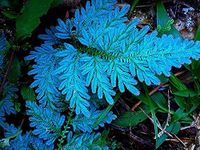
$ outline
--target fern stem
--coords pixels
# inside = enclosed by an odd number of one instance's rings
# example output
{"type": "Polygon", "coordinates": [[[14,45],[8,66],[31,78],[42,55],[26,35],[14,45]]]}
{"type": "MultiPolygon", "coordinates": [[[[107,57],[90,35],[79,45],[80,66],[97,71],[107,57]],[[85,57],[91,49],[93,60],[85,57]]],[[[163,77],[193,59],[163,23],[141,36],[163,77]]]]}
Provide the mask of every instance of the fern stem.
{"type": "Polygon", "coordinates": [[[104,119],[102,118],[106,118],[105,117],[112,108],[116,102],[117,102],[120,97],[121,93],[119,92],[118,91],[114,98],[114,104],[112,105],[108,105],[108,106],[99,117],[95,123],[94,122],[93,128],[94,128],[104,119]]]}
{"type": "Polygon", "coordinates": [[[118,54],[114,54],[108,53],[104,51],[98,51],[98,50],[94,48],[86,47],[76,42],[75,46],[76,45],[77,46],[77,50],[81,53],[86,53],[91,56],[98,56],[105,59],[110,60],[116,59],[119,58],[120,60],[120,56],[118,54]]]}
{"type": "Polygon", "coordinates": [[[71,125],[72,117],[74,110],[72,110],[72,112],[71,110],[67,119],[66,124],[64,127],[63,131],[62,131],[60,139],[58,139],[59,142],[57,146],[58,146],[58,150],[62,150],[62,145],[64,142],[65,137],[66,139],[66,135],[69,131],[68,132],[69,127],[70,123],[71,125]]]}

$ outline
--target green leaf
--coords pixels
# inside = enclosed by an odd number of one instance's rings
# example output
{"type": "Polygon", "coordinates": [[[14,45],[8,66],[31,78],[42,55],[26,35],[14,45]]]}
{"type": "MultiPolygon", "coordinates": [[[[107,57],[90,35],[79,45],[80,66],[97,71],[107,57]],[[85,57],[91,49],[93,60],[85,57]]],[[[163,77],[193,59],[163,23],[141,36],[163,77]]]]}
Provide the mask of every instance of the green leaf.
{"type": "Polygon", "coordinates": [[[19,80],[21,73],[21,68],[20,63],[18,59],[19,58],[15,58],[12,64],[11,69],[8,75],[8,78],[9,82],[14,83],[15,83],[19,80]]]}
{"type": "Polygon", "coordinates": [[[158,77],[162,84],[167,83],[169,80],[169,78],[163,75],[159,75],[158,77]]]}
{"type": "Polygon", "coordinates": [[[192,73],[194,77],[195,78],[199,80],[200,80],[200,72],[199,74],[200,66],[200,61],[194,60],[192,60],[191,69],[192,73]]]}
{"type": "Polygon", "coordinates": [[[17,17],[16,22],[16,35],[17,39],[23,39],[31,35],[31,32],[39,25],[40,21],[40,17],[47,13],[51,5],[51,3],[55,0],[28,0],[25,5],[23,11],[21,15],[17,17]]]}
{"type": "Polygon", "coordinates": [[[166,112],[168,112],[168,105],[167,101],[163,95],[161,93],[157,92],[158,93],[153,94],[151,97],[154,102],[155,102],[158,107],[166,112]]]}
{"type": "Polygon", "coordinates": [[[186,86],[182,83],[182,81],[177,78],[177,77],[172,74],[169,81],[170,81],[170,82],[176,89],[177,90],[188,90],[186,86]]]}
{"type": "Polygon", "coordinates": [[[185,109],[187,104],[185,98],[183,97],[175,96],[175,98],[174,99],[176,103],[180,108],[185,109]]]}
{"type": "Polygon", "coordinates": [[[148,106],[150,110],[154,110],[158,108],[154,101],[153,101],[149,95],[145,95],[141,93],[140,95],[136,97],[138,99],[148,106]]]}
{"type": "Polygon", "coordinates": [[[200,100],[199,96],[186,98],[178,96],[175,96],[175,101],[179,107],[183,110],[185,110],[188,114],[192,113],[195,109],[197,109],[200,104],[200,100]]]}
{"type": "Polygon", "coordinates": [[[200,41],[200,26],[199,24],[197,31],[196,30],[195,40],[200,41]]]}
{"type": "Polygon", "coordinates": [[[182,119],[184,119],[184,116],[185,118],[188,114],[189,113],[185,113],[183,109],[179,108],[180,109],[177,109],[173,115],[172,120],[172,122],[176,122],[182,119]]]}
{"type": "MultiPolygon", "coordinates": [[[[166,131],[170,133],[177,134],[179,131],[181,127],[181,124],[178,122],[174,123],[171,123],[170,126],[169,125],[166,129],[166,131]]],[[[162,134],[162,136],[160,138],[159,137],[156,143],[156,148],[160,147],[161,144],[167,139],[168,135],[166,133],[162,134]]]]}
{"type": "Polygon", "coordinates": [[[56,7],[64,2],[62,1],[64,0],[53,0],[53,3],[52,1],[51,7],[56,7]]]}
{"type": "MultiPolygon", "coordinates": [[[[100,145],[105,145],[106,144],[109,132],[109,130],[103,130],[103,132],[102,132],[100,137],[99,138],[95,140],[95,144],[100,145]]],[[[62,149],[62,148],[61,147],[61,149],[62,149]]]]}
{"type": "Polygon", "coordinates": [[[174,92],[173,93],[174,95],[182,97],[192,97],[199,96],[197,95],[199,94],[194,91],[188,89],[186,90],[182,90],[174,92]]]}
{"type": "Polygon", "coordinates": [[[13,11],[5,10],[7,11],[3,11],[2,14],[9,19],[16,19],[17,15],[17,13],[13,11]]]}
{"type": "Polygon", "coordinates": [[[27,101],[35,101],[36,100],[36,96],[33,89],[32,89],[28,87],[23,87],[21,90],[21,94],[24,100],[27,101]]]}
{"type": "Polygon", "coordinates": [[[150,108],[150,111],[152,111],[158,108],[154,101],[153,101],[149,95],[149,92],[147,87],[144,83],[143,85],[143,88],[145,92],[145,94],[142,94],[142,93],[138,96],[136,98],[143,102],[145,104],[150,108]]]}
{"type": "Polygon", "coordinates": [[[138,4],[140,0],[132,0],[131,9],[130,7],[129,15],[130,17],[130,15],[135,8],[137,4],[138,4]]]}
{"type": "Polygon", "coordinates": [[[17,102],[13,103],[15,104],[15,110],[18,112],[20,112],[21,108],[21,103],[17,102]]]}
{"type": "Polygon", "coordinates": [[[174,114],[173,114],[172,118],[172,122],[174,122],[174,123],[178,121],[182,123],[184,123],[191,124],[192,120],[189,116],[189,113],[184,112],[184,109],[179,108],[179,110],[178,108],[174,114]]]}
{"type": "Polygon", "coordinates": [[[175,37],[181,37],[180,33],[174,28],[173,23],[174,22],[173,19],[169,18],[168,14],[164,6],[162,1],[160,0],[158,0],[157,3],[157,29],[159,33],[159,35],[166,34],[171,34],[175,37]]]}
{"type": "MultiPolygon", "coordinates": [[[[132,112],[126,112],[119,116],[118,119],[113,122],[115,124],[121,127],[133,127],[137,125],[141,122],[142,122],[147,119],[147,116],[143,113],[145,112],[139,111],[136,111],[132,112]]],[[[151,111],[145,111],[147,114],[151,111]]]]}
{"type": "Polygon", "coordinates": [[[188,114],[192,113],[195,109],[199,108],[200,102],[200,97],[198,96],[194,97],[188,98],[186,108],[186,112],[188,112],[188,114]]]}

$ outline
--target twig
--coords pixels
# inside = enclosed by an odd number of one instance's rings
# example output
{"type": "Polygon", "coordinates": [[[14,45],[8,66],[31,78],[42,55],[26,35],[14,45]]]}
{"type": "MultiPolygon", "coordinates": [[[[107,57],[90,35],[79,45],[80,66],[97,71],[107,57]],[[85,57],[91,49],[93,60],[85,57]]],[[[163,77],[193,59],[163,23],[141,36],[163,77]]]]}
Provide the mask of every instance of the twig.
{"type": "Polygon", "coordinates": [[[170,109],[171,111],[170,106],[170,100],[169,89],[168,92],[168,97],[167,95],[168,99],[168,114],[166,122],[164,128],[160,131],[162,132],[158,133],[159,138],[161,136],[162,136],[167,127],[168,125],[169,127],[169,121],[171,120],[170,109]]]}
{"type": "MultiPolygon", "coordinates": [[[[194,143],[194,139],[186,138],[180,138],[182,139],[179,139],[185,143],[194,143]]],[[[166,139],[166,141],[179,142],[177,139],[172,138],[170,139],[166,139]]]]}
{"type": "Polygon", "coordinates": [[[131,132],[129,133],[129,137],[135,141],[144,145],[148,145],[149,147],[153,148],[153,146],[150,142],[139,137],[135,135],[131,132]]]}
{"type": "MultiPolygon", "coordinates": [[[[151,91],[149,92],[149,96],[150,96],[157,92],[160,88],[161,87],[166,86],[162,84],[158,86],[151,91]]],[[[131,109],[131,111],[135,111],[135,110],[142,102],[143,101],[138,101],[131,109]]]]}
{"type": "Polygon", "coordinates": [[[131,109],[131,111],[135,111],[135,110],[142,102],[143,101],[138,101],[131,109]]]}
{"type": "Polygon", "coordinates": [[[187,71],[185,70],[178,72],[173,75],[178,76],[179,76],[185,73],[187,71]]]}
{"type": "Polygon", "coordinates": [[[130,130],[128,128],[124,128],[119,126],[115,124],[110,123],[112,124],[108,125],[110,126],[114,129],[115,129],[121,132],[124,132],[124,135],[126,131],[127,132],[130,130]]]}
{"type": "Polygon", "coordinates": [[[23,118],[20,124],[20,128],[22,128],[23,123],[24,125],[25,118],[23,118]]]}
{"type": "MultiPolygon", "coordinates": [[[[163,132],[169,136],[169,137],[173,138],[173,137],[177,139],[184,147],[186,147],[185,143],[177,136],[175,134],[167,132],[168,131],[164,130],[163,129],[159,121],[157,119],[157,123],[156,124],[158,128],[162,131],[163,130],[163,132]]],[[[152,123],[154,122],[152,118],[141,108],[140,107],[141,111],[143,111],[144,114],[150,119],[152,123]]]]}
{"type": "MultiPolygon", "coordinates": [[[[149,96],[153,95],[154,93],[158,91],[161,86],[162,88],[162,84],[158,86],[151,91],[149,92],[149,96]]],[[[143,101],[138,101],[131,109],[131,111],[135,111],[135,110],[142,102],[143,101]]]]}
{"type": "Polygon", "coordinates": [[[130,110],[130,108],[121,97],[118,102],[122,105],[122,107],[126,109],[126,110],[130,110]]]}
{"type": "Polygon", "coordinates": [[[186,144],[176,135],[172,133],[173,136],[185,147],[186,147],[186,144]]]}
{"type": "Polygon", "coordinates": [[[170,113],[171,109],[170,104],[171,104],[170,97],[170,90],[168,90],[168,113],[165,129],[168,125],[169,127],[169,121],[171,120],[171,116],[170,113]]]}
{"type": "MultiPolygon", "coordinates": [[[[162,87],[167,87],[170,85],[168,84],[161,84],[159,85],[153,89],[153,90],[149,92],[149,96],[153,95],[155,93],[162,87]]],[[[135,111],[135,110],[142,102],[143,101],[138,101],[131,109],[131,111],[135,111]]],[[[183,70],[185,71],[178,72],[173,75],[178,76],[179,76],[185,73],[187,71],[183,70]]]]}
{"type": "Polygon", "coordinates": [[[195,127],[195,124],[191,124],[193,125],[183,127],[180,129],[181,131],[184,130],[195,127]]]}
{"type": "Polygon", "coordinates": [[[180,130],[184,130],[195,127],[195,128],[199,129],[198,125],[199,126],[198,124],[200,124],[200,116],[195,117],[194,115],[193,117],[194,121],[192,122],[190,126],[186,126],[181,128],[180,130]]]}
{"type": "Polygon", "coordinates": [[[11,54],[9,62],[8,67],[5,74],[2,82],[0,88],[0,93],[2,93],[4,86],[6,82],[7,77],[10,71],[12,64],[12,63],[14,59],[15,50],[13,50],[11,54]]]}

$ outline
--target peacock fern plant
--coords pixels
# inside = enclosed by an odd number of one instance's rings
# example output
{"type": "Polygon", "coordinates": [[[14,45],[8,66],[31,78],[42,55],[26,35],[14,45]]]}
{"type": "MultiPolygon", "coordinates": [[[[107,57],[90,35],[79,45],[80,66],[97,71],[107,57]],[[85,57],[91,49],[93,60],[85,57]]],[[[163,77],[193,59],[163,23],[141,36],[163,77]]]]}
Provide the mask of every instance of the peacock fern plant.
{"type": "MultiPolygon", "coordinates": [[[[9,125],[0,121],[1,125],[5,130],[5,139],[12,139],[10,143],[12,145],[7,149],[15,149],[16,144],[21,144],[23,148],[36,147],[41,144],[42,146],[37,148],[48,149],[54,147],[60,149],[109,149],[109,144],[101,136],[101,134],[94,131],[107,124],[111,123],[117,117],[111,111],[102,117],[103,112],[102,107],[106,105],[106,101],[110,106],[115,103],[114,97],[118,91],[122,94],[126,89],[136,96],[141,93],[137,87],[138,81],[143,82],[147,85],[159,85],[160,83],[158,76],[162,74],[168,77],[170,76],[170,71],[172,67],[180,68],[184,64],[190,64],[192,59],[198,59],[200,56],[200,43],[189,40],[185,40],[168,35],[164,35],[159,37],[156,31],[150,33],[148,25],[139,30],[136,26],[140,23],[138,19],[128,20],[126,15],[129,10],[129,5],[125,5],[121,8],[115,5],[117,0],[92,0],[87,2],[85,8],[77,9],[73,18],[64,20],[58,19],[58,26],[46,29],[46,33],[38,36],[45,42],[40,46],[35,48],[25,60],[34,60],[35,63],[28,74],[33,75],[34,81],[31,85],[37,94],[37,102],[27,102],[27,115],[29,115],[30,125],[34,130],[24,134],[12,125],[9,125]],[[7,127],[12,128],[14,137],[7,134],[7,127]],[[19,140],[27,142],[22,144],[19,140]]],[[[6,113],[16,113],[14,111],[6,113]]]]}
{"type": "MultiPolygon", "coordinates": [[[[192,41],[175,38],[165,35],[158,37],[156,31],[148,34],[149,30],[148,25],[139,30],[136,27],[140,20],[136,19],[129,21],[126,15],[129,9],[129,5],[126,5],[122,8],[114,7],[116,0],[108,0],[96,1],[94,0],[90,2],[88,1],[85,8],[77,9],[75,13],[75,17],[64,21],[58,18],[58,26],[49,28],[46,33],[38,36],[45,41],[40,47],[36,47],[26,59],[35,61],[36,62],[29,74],[34,76],[35,80],[30,87],[36,87],[37,97],[42,107],[51,107],[51,110],[58,111],[57,106],[60,103],[69,103],[70,108],[74,110],[78,118],[82,115],[86,116],[81,122],[77,123],[76,118],[72,123],[83,132],[87,131],[91,131],[92,124],[85,120],[92,120],[94,114],[91,95],[95,95],[100,99],[105,99],[110,105],[114,104],[113,98],[118,90],[122,93],[126,89],[135,95],[139,95],[139,91],[136,86],[138,80],[148,85],[152,84],[157,85],[161,83],[157,75],[161,75],[170,76],[171,67],[175,67],[179,68],[183,64],[190,64],[191,58],[198,59],[200,56],[200,43],[192,41]],[[64,101],[59,100],[64,96],[64,101]],[[88,123],[90,127],[88,128],[88,123]]],[[[111,117],[110,121],[116,117],[111,117]]],[[[77,128],[73,126],[75,130],[77,128]]]]}
{"type": "Polygon", "coordinates": [[[86,7],[75,11],[75,17],[64,21],[58,19],[58,26],[50,28],[47,33],[39,36],[45,42],[40,47],[36,47],[26,59],[35,61],[36,62],[29,74],[34,76],[35,80],[30,87],[35,87],[38,94],[37,98],[42,106],[47,106],[54,108],[59,102],[60,95],[65,96],[65,101],[69,102],[70,108],[74,108],[77,115],[82,114],[89,118],[90,114],[90,97],[91,93],[97,95],[100,100],[104,98],[111,106],[114,102],[113,98],[118,90],[123,93],[126,89],[135,95],[139,95],[140,91],[136,87],[138,81],[143,82],[147,85],[160,85],[159,75],[163,74],[169,78],[171,68],[174,67],[180,68],[182,64],[191,64],[191,58],[196,59],[200,58],[200,43],[188,40],[183,40],[179,38],[174,38],[168,34],[158,38],[156,30],[149,34],[149,27],[146,26],[139,30],[135,27],[139,22],[138,18],[129,21],[126,15],[129,9],[129,5],[126,5],[122,8],[114,7],[116,0],[105,0],[97,1],[93,0],[92,2],[87,1],[86,7]]]}

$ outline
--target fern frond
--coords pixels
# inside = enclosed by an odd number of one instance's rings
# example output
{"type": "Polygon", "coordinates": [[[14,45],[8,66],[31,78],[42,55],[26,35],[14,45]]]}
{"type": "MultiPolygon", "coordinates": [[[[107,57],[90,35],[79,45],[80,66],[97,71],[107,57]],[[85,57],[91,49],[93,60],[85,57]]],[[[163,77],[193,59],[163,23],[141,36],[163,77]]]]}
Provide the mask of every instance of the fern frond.
{"type": "Polygon", "coordinates": [[[29,132],[26,132],[26,133],[22,135],[22,132],[20,128],[16,128],[13,124],[10,125],[6,123],[0,123],[1,127],[3,127],[4,134],[5,138],[1,139],[0,140],[0,148],[4,148],[6,150],[19,150],[17,149],[24,150],[31,150],[32,148],[35,150],[53,150],[54,146],[53,145],[47,146],[43,140],[38,138],[34,136],[29,132]]]}
{"type": "Polygon", "coordinates": [[[112,10],[114,7],[114,3],[115,5],[117,1],[115,0],[99,0],[101,1],[96,0],[92,0],[91,2],[88,1],[87,0],[85,10],[84,8],[78,9],[76,10],[74,20],[73,18],[75,29],[76,27],[76,36],[82,35],[82,31],[83,27],[87,27],[92,26],[93,22],[95,22],[99,20],[99,18],[103,18],[109,14],[111,12],[108,10],[112,10]]]}
{"type": "Polygon", "coordinates": [[[57,32],[55,34],[56,37],[60,39],[69,39],[72,33],[73,21],[72,21],[69,19],[68,19],[64,22],[60,19],[58,19],[58,26],[56,28],[57,32]]]}
{"type": "Polygon", "coordinates": [[[120,92],[125,92],[125,87],[132,93],[136,95],[139,95],[139,90],[134,86],[138,83],[137,82],[130,73],[129,68],[129,67],[128,63],[124,63],[116,59],[111,61],[107,64],[107,69],[106,67],[107,72],[110,77],[112,87],[117,87],[119,88],[120,92]],[[117,85],[118,82],[118,86],[117,85]]]}
{"type": "Polygon", "coordinates": [[[50,29],[45,29],[46,34],[41,34],[37,37],[40,39],[44,40],[44,43],[50,45],[59,44],[60,42],[60,40],[56,37],[55,33],[57,33],[58,32],[56,28],[52,26],[51,25],[50,29]]]}
{"type": "Polygon", "coordinates": [[[5,146],[5,150],[19,150],[17,149],[24,150],[32,150],[30,149],[39,150],[53,150],[54,148],[54,146],[53,145],[49,145],[49,146],[45,144],[42,140],[33,136],[32,135],[32,134],[28,132],[23,135],[21,134],[19,135],[14,139],[10,141],[10,145],[6,147],[5,146]]]}
{"type": "Polygon", "coordinates": [[[114,120],[116,119],[116,115],[115,115],[111,112],[108,113],[105,117],[101,119],[101,122],[97,125],[99,126],[93,127],[95,123],[99,118],[99,117],[102,113],[105,110],[97,110],[93,109],[95,110],[91,110],[91,114],[89,118],[88,118],[83,115],[78,115],[73,119],[72,124],[74,130],[77,130],[78,129],[84,132],[93,132],[91,131],[96,130],[100,127],[104,127],[105,124],[109,124],[114,120]]]}
{"type": "Polygon", "coordinates": [[[64,46],[65,46],[65,50],[62,51],[57,53],[57,56],[63,58],[60,62],[60,67],[53,73],[58,74],[60,74],[60,77],[61,83],[59,87],[60,90],[62,90],[62,94],[66,95],[66,100],[70,101],[70,107],[73,108],[75,107],[75,111],[77,115],[78,114],[82,113],[89,117],[90,113],[88,109],[89,104],[88,100],[90,99],[90,95],[89,97],[88,92],[84,79],[85,78],[81,73],[81,71],[79,67],[80,63],[80,59],[81,55],[72,45],[65,43],[64,46]]]}
{"type": "Polygon", "coordinates": [[[10,137],[14,135],[18,132],[20,132],[20,128],[16,128],[13,124],[9,125],[8,123],[1,122],[3,123],[0,122],[0,124],[4,131],[4,135],[6,138],[10,137]]]}
{"type": "Polygon", "coordinates": [[[35,75],[34,77],[35,81],[31,84],[31,88],[37,88],[35,92],[38,94],[37,97],[37,98],[42,106],[48,106],[54,109],[57,102],[58,104],[60,100],[60,93],[57,88],[59,84],[59,81],[58,76],[54,75],[53,74],[54,70],[57,69],[58,64],[57,61],[58,61],[55,55],[57,51],[52,46],[45,44],[43,45],[40,46],[42,47],[36,47],[35,50],[37,51],[31,51],[31,54],[25,58],[27,59],[25,60],[30,60],[34,59],[36,63],[31,71],[29,71],[29,75],[35,75]]]}
{"type": "Polygon", "coordinates": [[[72,133],[71,131],[68,135],[67,139],[67,143],[64,147],[65,150],[91,150],[95,149],[104,150],[108,150],[108,148],[105,143],[101,142],[101,134],[99,133],[94,134],[94,133],[92,134],[86,133],[78,135],[72,135],[72,133]]]}
{"type": "Polygon", "coordinates": [[[134,71],[135,71],[138,78],[141,82],[144,81],[147,85],[154,84],[158,84],[160,83],[156,77],[156,74],[160,75],[163,74],[166,76],[170,76],[170,72],[172,67],[180,68],[182,64],[189,64],[191,63],[191,59],[199,59],[200,57],[200,42],[196,42],[188,40],[183,40],[179,38],[173,38],[172,36],[164,35],[161,38],[157,37],[157,34],[158,33],[154,32],[149,35],[145,35],[143,39],[139,44],[138,48],[138,52],[131,52],[129,53],[130,59],[129,63],[135,65],[135,68],[129,68],[134,71]]]}
{"type": "Polygon", "coordinates": [[[31,144],[30,149],[32,146],[34,150],[54,150],[54,145],[53,144],[49,145],[46,145],[44,141],[36,137],[32,136],[31,144]]]}
{"type": "Polygon", "coordinates": [[[27,112],[28,115],[30,115],[30,117],[29,119],[31,123],[30,124],[31,127],[35,127],[36,129],[33,130],[33,134],[36,135],[40,136],[38,137],[46,141],[47,145],[54,143],[54,142],[61,134],[61,128],[65,120],[65,117],[60,115],[58,112],[54,112],[50,109],[46,108],[43,108],[32,102],[27,102],[27,106],[29,109],[27,112]]]}
{"type": "MultiPolygon", "coordinates": [[[[58,51],[56,55],[59,66],[58,68],[53,68],[54,72],[53,74],[58,78],[57,86],[62,93],[70,103],[70,107],[75,109],[76,114],[83,114],[89,118],[89,101],[90,97],[88,93],[88,88],[91,88],[92,93],[97,94],[99,99],[105,98],[109,104],[113,104],[113,97],[115,94],[114,88],[118,88],[123,93],[126,89],[135,95],[139,95],[139,91],[136,87],[137,83],[136,77],[139,81],[144,82],[148,85],[157,85],[161,83],[157,76],[163,74],[169,76],[172,67],[181,67],[181,65],[190,63],[192,59],[200,59],[200,42],[196,42],[188,40],[184,40],[165,35],[159,38],[156,31],[149,34],[149,27],[146,26],[139,30],[135,27],[139,23],[138,19],[128,21],[126,15],[130,6],[126,5],[122,8],[112,6],[117,2],[114,0],[93,0],[86,3],[86,7],[75,11],[75,17],[64,22],[65,21],[58,20],[58,26],[55,28],[59,31],[54,34],[62,40],[61,48],[56,50],[58,51]]],[[[55,66],[55,63],[45,64],[41,63],[41,67],[44,71],[50,65],[55,66]]],[[[38,60],[36,52],[32,52],[32,59],[38,60]]],[[[37,87],[39,82],[37,78],[34,85],[37,87]]],[[[46,57],[46,54],[42,54],[41,58],[46,57]]],[[[38,68],[40,63],[38,63],[34,68],[38,68]]],[[[46,78],[40,81],[42,84],[46,78]]],[[[52,72],[48,72],[48,74],[52,74],[52,72]]],[[[52,91],[50,95],[54,95],[52,91]]],[[[39,94],[43,96],[45,94],[39,94]]]]}
{"type": "MultiPolygon", "coordinates": [[[[170,36],[165,35],[160,38],[158,37],[156,32],[152,32],[149,36],[147,33],[149,29],[147,26],[139,30],[134,26],[139,22],[137,20],[133,20],[129,23],[125,25],[125,22],[111,28],[103,24],[95,24],[87,29],[83,29],[83,35],[77,39],[81,42],[80,43],[90,48],[95,49],[96,53],[94,52],[95,55],[89,56],[93,59],[97,57],[97,56],[104,61],[104,65],[107,66],[106,72],[102,67],[97,71],[92,74],[98,73],[99,70],[104,71],[104,75],[111,80],[112,87],[116,87],[118,81],[118,86],[121,92],[125,92],[125,87],[131,92],[136,95],[140,94],[139,93],[139,89],[138,91],[135,86],[137,82],[133,79],[136,77],[142,82],[145,82],[147,85],[154,84],[158,85],[160,82],[156,75],[165,74],[163,75],[169,76],[172,67],[179,67],[184,64],[188,64],[191,62],[191,58],[198,59],[200,56],[200,43],[187,40],[183,40],[174,38],[170,36]]],[[[94,80],[97,77],[91,76],[90,72],[84,74],[94,80]]],[[[84,51],[89,55],[93,54],[86,50],[84,51]]],[[[88,68],[87,62],[82,66],[87,65],[84,69],[88,68]]],[[[109,18],[102,21],[105,22],[109,21],[109,18]]],[[[110,83],[107,83],[108,86],[110,83]]],[[[109,101],[107,97],[107,101],[109,101]]]]}
{"type": "Polygon", "coordinates": [[[82,65],[81,63],[80,69],[82,70],[82,74],[85,75],[86,75],[86,85],[88,86],[91,84],[92,93],[97,93],[99,99],[102,99],[104,95],[109,104],[113,104],[114,102],[113,98],[111,97],[115,95],[115,91],[112,89],[108,76],[107,76],[104,68],[106,64],[106,62],[102,59],[96,56],[93,56],[83,55],[81,59],[82,65]]]}
{"type": "Polygon", "coordinates": [[[16,91],[17,93],[18,89],[15,85],[7,83],[6,83],[4,87],[4,92],[2,96],[3,96],[3,98],[0,102],[0,122],[1,122],[6,119],[4,118],[6,114],[8,115],[12,114],[16,114],[16,112],[14,106],[14,101],[13,101],[16,97],[17,99],[16,91]]]}

